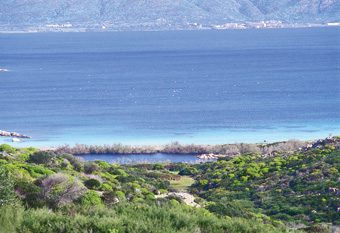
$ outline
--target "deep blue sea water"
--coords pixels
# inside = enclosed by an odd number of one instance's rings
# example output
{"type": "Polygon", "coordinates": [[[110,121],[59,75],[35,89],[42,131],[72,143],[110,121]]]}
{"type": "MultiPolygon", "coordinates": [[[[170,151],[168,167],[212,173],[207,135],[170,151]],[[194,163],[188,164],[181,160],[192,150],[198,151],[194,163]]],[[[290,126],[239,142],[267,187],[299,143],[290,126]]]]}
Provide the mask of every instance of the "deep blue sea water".
{"type": "Polygon", "coordinates": [[[291,138],[304,139],[324,138],[330,133],[340,136],[340,27],[327,28],[274,29],[266,30],[227,30],[142,32],[86,33],[0,34],[0,69],[9,69],[11,72],[0,72],[0,130],[20,132],[34,137],[22,143],[11,143],[9,138],[0,138],[0,142],[18,146],[53,146],[80,143],[100,145],[118,143],[137,145],[144,144],[166,144],[176,140],[182,143],[209,144],[243,142],[253,142],[287,140],[291,138]]]}

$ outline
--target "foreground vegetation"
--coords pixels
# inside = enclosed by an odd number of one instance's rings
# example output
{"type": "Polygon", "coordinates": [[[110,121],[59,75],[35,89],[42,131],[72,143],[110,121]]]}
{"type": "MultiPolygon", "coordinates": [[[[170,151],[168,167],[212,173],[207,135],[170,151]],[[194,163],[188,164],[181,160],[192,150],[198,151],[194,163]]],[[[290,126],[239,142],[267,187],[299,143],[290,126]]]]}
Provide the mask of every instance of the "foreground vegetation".
{"type": "MultiPolygon", "coordinates": [[[[34,148],[13,148],[5,144],[0,146],[0,232],[177,232],[314,232],[338,232],[340,223],[340,193],[338,183],[340,179],[340,159],[339,136],[316,143],[301,150],[277,151],[270,153],[246,152],[241,155],[232,155],[221,158],[215,162],[196,164],[173,163],[169,164],[111,164],[101,161],[86,162],[70,154],[38,151],[34,148]],[[195,197],[195,201],[200,207],[188,206],[175,192],[185,188],[195,197]],[[175,194],[160,198],[156,195],[173,192],[175,194]]],[[[260,150],[265,150],[257,145],[260,150]]]]}

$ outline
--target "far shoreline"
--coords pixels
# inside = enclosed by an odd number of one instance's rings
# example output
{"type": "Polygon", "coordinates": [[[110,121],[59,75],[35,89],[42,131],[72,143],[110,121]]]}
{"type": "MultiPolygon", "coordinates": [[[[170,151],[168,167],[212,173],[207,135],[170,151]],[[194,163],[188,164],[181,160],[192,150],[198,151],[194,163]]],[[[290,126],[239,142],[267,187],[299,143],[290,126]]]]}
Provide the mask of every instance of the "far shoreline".
{"type": "MultiPolygon", "coordinates": [[[[68,146],[73,147],[77,145],[92,146],[118,145],[134,147],[151,147],[156,148],[159,150],[164,147],[173,143],[178,143],[182,145],[201,145],[206,146],[229,145],[240,143],[251,144],[268,144],[280,142],[285,142],[293,139],[306,142],[311,142],[322,138],[326,138],[330,136],[330,133],[323,132],[313,136],[303,135],[297,135],[290,137],[280,136],[270,137],[272,135],[267,135],[268,137],[258,136],[254,136],[254,134],[241,134],[236,136],[234,140],[223,140],[223,136],[218,135],[214,138],[204,138],[198,137],[194,139],[190,140],[179,138],[174,138],[173,140],[165,138],[160,140],[150,138],[146,140],[137,141],[133,140],[115,140],[113,139],[108,141],[98,140],[93,140],[89,139],[76,141],[70,140],[58,140],[54,141],[46,140],[42,140],[36,137],[32,138],[28,138],[19,142],[12,142],[13,137],[0,137],[0,144],[8,144],[14,147],[21,148],[26,148],[30,147],[39,148],[42,150],[48,150],[55,151],[58,147],[68,146]]],[[[335,133],[331,135],[340,135],[340,133],[335,133]]]]}
{"type": "MultiPolygon", "coordinates": [[[[112,29],[90,28],[75,27],[73,28],[56,28],[58,29],[50,28],[46,28],[42,25],[36,26],[29,26],[20,30],[0,30],[0,34],[33,34],[56,33],[103,33],[107,32],[111,33],[128,32],[155,32],[178,31],[203,31],[216,30],[220,31],[231,30],[258,30],[262,29],[266,30],[275,29],[291,29],[314,28],[340,28],[340,23],[325,23],[321,24],[307,23],[296,23],[294,24],[285,24],[274,26],[260,26],[238,27],[234,28],[232,27],[228,28],[224,28],[219,25],[211,25],[204,27],[192,28],[184,27],[172,28],[140,29],[126,29],[122,28],[112,29]],[[44,29],[40,30],[42,26],[44,29]]],[[[251,22],[257,26],[258,22],[251,22]]],[[[235,23],[240,25],[243,23],[235,23]]]]}

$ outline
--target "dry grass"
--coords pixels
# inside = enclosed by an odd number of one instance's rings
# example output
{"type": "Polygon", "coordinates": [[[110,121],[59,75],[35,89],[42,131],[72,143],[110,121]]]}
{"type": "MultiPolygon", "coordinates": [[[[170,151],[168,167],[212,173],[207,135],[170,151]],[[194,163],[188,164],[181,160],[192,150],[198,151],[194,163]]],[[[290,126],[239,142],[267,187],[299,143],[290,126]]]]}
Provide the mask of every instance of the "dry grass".
{"type": "Polygon", "coordinates": [[[182,176],[180,180],[178,181],[170,181],[170,188],[176,189],[180,191],[183,190],[187,190],[188,188],[188,186],[192,185],[195,181],[195,180],[188,176],[182,176]]]}

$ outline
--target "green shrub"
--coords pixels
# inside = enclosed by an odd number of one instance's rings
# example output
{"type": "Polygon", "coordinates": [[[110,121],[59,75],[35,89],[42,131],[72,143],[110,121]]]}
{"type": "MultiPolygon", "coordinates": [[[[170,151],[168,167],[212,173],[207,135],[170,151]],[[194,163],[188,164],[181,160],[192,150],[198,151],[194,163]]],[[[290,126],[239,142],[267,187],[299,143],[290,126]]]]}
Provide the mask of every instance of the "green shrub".
{"type": "Polygon", "coordinates": [[[220,202],[216,203],[213,203],[209,205],[206,206],[206,209],[212,212],[222,216],[237,217],[245,218],[246,219],[250,219],[250,217],[249,213],[238,204],[237,203],[229,202],[220,202]]]}
{"type": "Polygon", "coordinates": [[[155,170],[162,170],[166,167],[164,165],[160,164],[154,164],[152,169],[155,170]]]}
{"type": "Polygon", "coordinates": [[[113,174],[120,176],[124,176],[123,177],[127,176],[127,174],[124,170],[120,169],[117,169],[113,171],[113,174]]]}
{"type": "Polygon", "coordinates": [[[154,194],[150,192],[151,193],[146,194],[145,197],[148,201],[149,200],[155,199],[155,194],[154,194]]]}
{"type": "Polygon", "coordinates": [[[11,175],[0,167],[0,207],[4,205],[15,205],[19,200],[17,195],[14,190],[14,180],[11,175]]]}
{"type": "Polygon", "coordinates": [[[115,194],[119,200],[124,200],[125,198],[125,194],[121,191],[116,191],[115,194]]]}
{"type": "Polygon", "coordinates": [[[84,161],[83,161],[79,158],[72,155],[72,154],[62,153],[64,154],[59,154],[58,157],[66,159],[71,163],[71,165],[79,171],[83,166],[84,165],[84,161]]]}
{"type": "Polygon", "coordinates": [[[4,205],[0,207],[0,233],[5,233],[18,232],[17,230],[21,227],[23,219],[24,212],[24,208],[22,206],[4,205]]]}
{"type": "Polygon", "coordinates": [[[177,208],[181,206],[179,202],[177,200],[173,199],[171,199],[170,202],[172,207],[177,208]]]}
{"type": "Polygon", "coordinates": [[[82,197],[81,202],[84,205],[91,205],[102,206],[101,199],[99,195],[96,191],[92,190],[88,190],[86,194],[82,197]]]}
{"type": "Polygon", "coordinates": [[[140,189],[143,195],[145,195],[149,193],[149,192],[146,188],[142,188],[140,189]]]}
{"type": "Polygon", "coordinates": [[[90,180],[86,180],[84,183],[85,186],[90,189],[98,189],[102,186],[101,185],[100,181],[99,181],[95,179],[88,179],[90,180]]]}
{"type": "Polygon", "coordinates": [[[51,162],[51,160],[55,155],[52,153],[47,152],[43,151],[38,151],[40,152],[35,152],[31,155],[30,156],[30,161],[34,163],[41,164],[47,164],[51,162]]]}
{"type": "Polygon", "coordinates": [[[132,183],[131,185],[133,188],[134,189],[141,189],[141,186],[140,185],[136,183],[132,183]]]}
{"type": "Polygon", "coordinates": [[[134,203],[141,203],[145,201],[141,198],[135,198],[131,201],[134,203]]]}
{"type": "Polygon", "coordinates": [[[4,151],[8,153],[14,153],[16,151],[15,148],[14,148],[7,144],[4,144],[0,145],[0,151],[4,151]]]}
{"type": "Polygon", "coordinates": [[[20,154],[16,156],[18,159],[24,162],[29,161],[30,157],[29,155],[25,154],[20,154]]]}
{"type": "Polygon", "coordinates": [[[206,179],[201,179],[203,180],[199,180],[198,183],[199,186],[203,186],[207,185],[209,181],[206,179]]]}
{"type": "Polygon", "coordinates": [[[186,168],[178,173],[180,174],[178,175],[189,175],[191,176],[197,174],[197,169],[194,167],[190,167],[186,168]]]}
{"type": "Polygon", "coordinates": [[[101,168],[99,169],[105,170],[109,169],[111,166],[111,165],[104,161],[98,160],[93,161],[101,168]]]}
{"type": "Polygon", "coordinates": [[[22,164],[16,166],[23,168],[29,172],[32,177],[37,178],[43,175],[50,175],[55,174],[54,172],[46,168],[44,168],[38,165],[22,164]]]}
{"type": "Polygon", "coordinates": [[[85,162],[84,167],[85,172],[89,174],[93,173],[93,172],[101,170],[100,169],[99,167],[96,163],[92,162],[85,162]]]}
{"type": "Polygon", "coordinates": [[[7,164],[8,163],[7,160],[3,159],[0,159],[0,165],[3,164],[7,164]]]}
{"type": "Polygon", "coordinates": [[[194,200],[194,202],[200,204],[198,203],[203,203],[204,201],[204,199],[200,197],[195,197],[194,200]]]}
{"type": "Polygon", "coordinates": [[[159,190],[160,194],[164,194],[169,192],[168,191],[164,189],[159,189],[158,192],[159,190]]]}
{"type": "Polygon", "coordinates": [[[113,191],[112,185],[111,187],[109,184],[106,184],[104,183],[101,188],[103,191],[113,191]]]}

